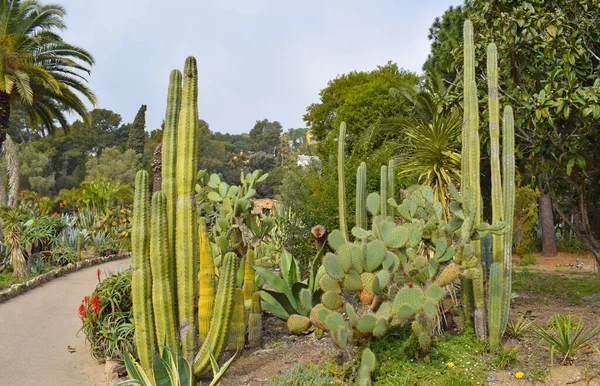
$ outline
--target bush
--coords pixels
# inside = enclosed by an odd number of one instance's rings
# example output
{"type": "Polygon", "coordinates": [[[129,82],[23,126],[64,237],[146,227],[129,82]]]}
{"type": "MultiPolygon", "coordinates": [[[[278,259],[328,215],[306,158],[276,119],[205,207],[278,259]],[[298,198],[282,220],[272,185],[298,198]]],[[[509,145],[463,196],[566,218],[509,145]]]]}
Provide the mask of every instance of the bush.
{"type": "Polygon", "coordinates": [[[74,263],[78,260],[78,256],[76,251],[68,246],[61,244],[52,249],[48,261],[51,265],[59,267],[65,266],[69,264],[74,263]]]}
{"type": "Polygon", "coordinates": [[[535,244],[534,229],[538,222],[538,205],[539,191],[528,186],[525,186],[516,188],[515,197],[514,226],[513,233],[516,243],[514,252],[520,255],[532,252],[535,248],[535,244]]]}
{"type": "MultiPolygon", "coordinates": [[[[131,289],[131,281],[132,273],[130,269],[109,276],[101,282],[97,286],[90,296],[85,297],[79,307],[78,312],[83,324],[79,331],[84,333],[89,344],[92,357],[100,361],[110,358],[114,360],[123,361],[125,353],[132,351],[134,330],[132,310],[131,289]]],[[[97,269],[98,278],[101,270],[97,269]]]]}

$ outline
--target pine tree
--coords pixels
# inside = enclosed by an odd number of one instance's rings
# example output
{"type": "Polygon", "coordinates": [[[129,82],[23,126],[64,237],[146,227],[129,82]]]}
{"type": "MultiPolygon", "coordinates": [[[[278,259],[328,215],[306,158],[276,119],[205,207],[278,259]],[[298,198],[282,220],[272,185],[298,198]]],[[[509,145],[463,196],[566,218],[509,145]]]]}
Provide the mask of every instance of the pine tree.
{"type": "Polygon", "coordinates": [[[127,146],[128,149],[132,149],[139,154],[143,154],[146,135],[145,130],[145,115],[147,107],[146,105],[142,105],[138,111],[132,125],[131,126],[127,146]]]}

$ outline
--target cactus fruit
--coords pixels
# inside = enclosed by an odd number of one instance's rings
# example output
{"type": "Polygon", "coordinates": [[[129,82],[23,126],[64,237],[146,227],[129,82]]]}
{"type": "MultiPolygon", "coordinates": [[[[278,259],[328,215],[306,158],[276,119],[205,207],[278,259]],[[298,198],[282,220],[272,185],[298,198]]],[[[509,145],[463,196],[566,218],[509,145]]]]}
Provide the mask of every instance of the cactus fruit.
{"type": "Polygon", "coordinates": [[[154,336],[155,337],[152,307],[152,280],[150,262],[150,194],[149,176],[146,171],[137,171],[135,182],[135,188],[133,218],[131,236],[132,234],[132,294],[133,314],[135,326],[135,342],[140,362],[145,371],[152,372],[152,352],[155,346],[154,336]]]}
{"type": "Polygon", "coordinates": [[[346,219],[346,208],[345,185],[345,173],[344,169],[345,147],[346,125],[343,121],[339,127],[338,144],[338,197],[339,215],[340,231],[345,241],[347,241],[347,235],[348,231],[346,219]]]}
{"type": "Polygon", "coordinates": [[[249,347],[253,348],[261,346],[262,334],[262,327],[261,304],[261,298],[259,292],[254,292],[251,299],[251,304],[249,316],[248,321],[248,343],[249,347]]]}
{"type": "Polygon", "coordinates": [[[198,305],[198,324],[200,340],[203,341],[207,336],[210,326],[210,321],[213,315],[215,291],[214,289],[215,283],[215,270],[211,246],[206,227],[206,220],[200,217],[198,232],[200,255],[199,292],[198,305]]]}
{"type": "Polygon", "coordinates": [[[363,161],[357,169],[356,197],[356,226],[366,230],[368,226],[367,220],[366,197],[366,165],[363,161]]]}
{"type": "Polygon", "coordinates": [[[304,316],[293,314],[295,315],[290,315],[286,323],[289,331],[293,334],[297,335],[301,334],[310,328],[311,322],[309,318],[304,316]]]}
{"type": "Polygon", "coordinates": [[[154,319],[156,334],[156,338],[159,348],[159,353],[162,354],[164,344],[170,347],[177,347],[177,334],[176,329],[173,288],[171,285],[171,267],[170,263],[171,259],[168,244],[163,241],[167,239],[167,223],[166,200],[165,194],[159,191],[154,193],[152,198],[151,213],[152,211],[150,226],[151,230],[150,245],[150,262],[152,274],[152,303],[154,314],[154,319]]]}
{"type": "Polygon", "coordinates": [[[236,264],[236,255],[230,252],[223,256],[218,286],[215,298],[215,310],[211,322],[209,332],[200,349],[194,358],[193,365],[194,375],[201,376],[205,374],[210,370],[210,359],[211,353],[217,361],[218,361],[225,347],[230,325],[230,321],[232,317],[234,304],[234,292],[236,264]]]}
{"type": "Polygon", "coordinates": [[[331,310],[335,310],[339,308],[343,305],[343,301],[339,294],[329,291],[328,291],[322,294],[321,301],[324,306],[331,310]]]}

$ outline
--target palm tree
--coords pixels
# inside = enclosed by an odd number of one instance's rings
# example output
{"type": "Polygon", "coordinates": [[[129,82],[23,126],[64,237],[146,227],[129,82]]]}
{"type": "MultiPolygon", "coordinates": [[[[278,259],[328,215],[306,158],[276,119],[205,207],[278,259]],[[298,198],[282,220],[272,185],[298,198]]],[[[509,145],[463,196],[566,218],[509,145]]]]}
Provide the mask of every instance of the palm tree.
{"type": "Polygon", "coordinates": [[[90,67],[95,63],[92,55],[82,48],[68,44],[54,31],[66,29],[64,21],[65,9],[57,4],[42,5],[38,0],[0,0],[0,145],[4,142],[8,128],[11,109],[22,109],[29,124],[33,127],[40,127],[47,132],[55,130],[57,126],[66,130],[69,126],[64,113],[74,112],[82,117],[83,121],[89,124],[89,119],[87,109],[79,94],[85,97],[93,106],[96,102],[96,95],[86,86],[86,80],[82,74],[90,74],[90,67]]]}

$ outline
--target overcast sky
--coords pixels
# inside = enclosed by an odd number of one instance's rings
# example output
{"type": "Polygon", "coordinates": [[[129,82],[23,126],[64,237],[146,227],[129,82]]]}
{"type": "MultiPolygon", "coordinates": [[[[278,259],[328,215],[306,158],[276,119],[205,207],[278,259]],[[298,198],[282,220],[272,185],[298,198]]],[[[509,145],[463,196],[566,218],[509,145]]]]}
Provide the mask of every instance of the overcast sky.
{"type": "Polygon", "coordinates": [[[387,1],[323,0],[286,1],[282,0],[180,0],[174,1],[142,0],[55,0],[66,8],[68,30],[62,34],[67,42],[84,47],[94,55],[96,63],[89,81],[99,100],[98,107],[112,110],[122,115],[124,122],[131,122],[141,104],[147,104],[147,131],[159,127],[164,117],[169,73],[174,68],[182,69],[186,57],[192,55],[197,58],[199,69],[199,116],[210,124],[211,130],[232,133],[248,132],[256,121],[264,118],[280,121],[285,129],[305,126],[302,117],[308,105],[319,100],[318,92],[336,75],[358,70],[370,70],[391,60],[406,69],[419,72],[429,52],[428,30],[436,16],[441,16],[448,6],[462,4],[460,0],[391,0],[387,1]]]}

